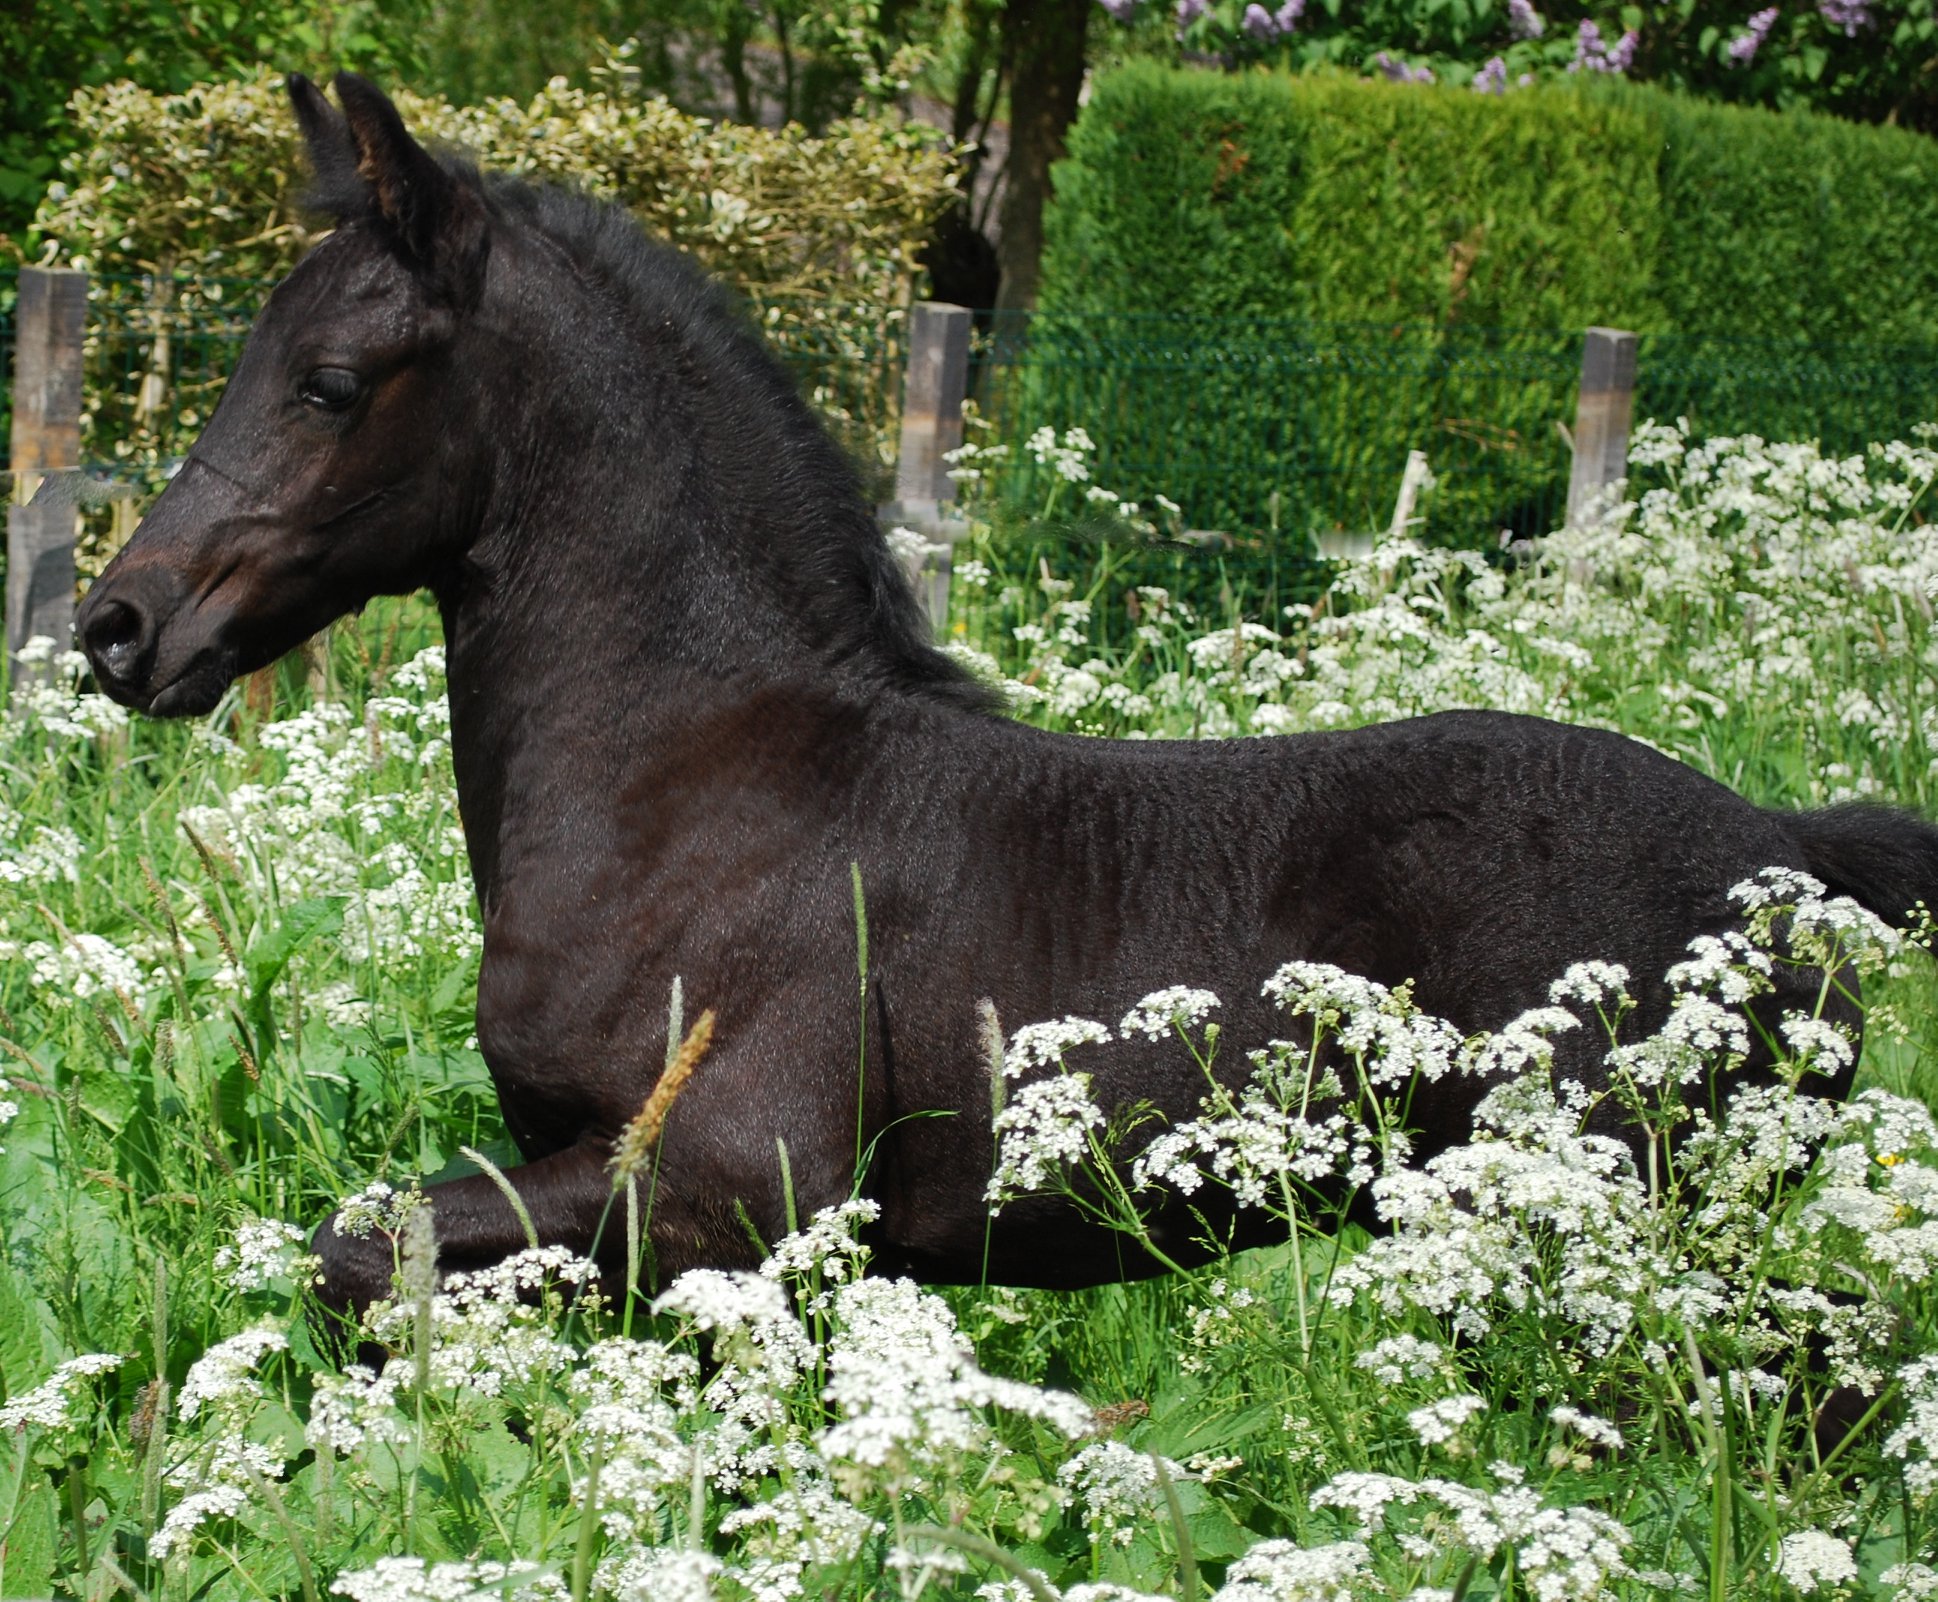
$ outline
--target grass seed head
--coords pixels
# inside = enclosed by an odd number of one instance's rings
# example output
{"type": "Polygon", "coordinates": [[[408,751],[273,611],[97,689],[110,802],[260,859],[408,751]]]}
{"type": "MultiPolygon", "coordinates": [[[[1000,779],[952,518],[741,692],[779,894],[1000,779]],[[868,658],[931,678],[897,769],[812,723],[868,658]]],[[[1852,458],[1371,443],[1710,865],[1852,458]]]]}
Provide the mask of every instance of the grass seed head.
{"type": "Polygon", "coordinates": [[[628,1183],[646,1161],[655,1144],[673,1104],[710,1045],[716,1015],[709,1009],[700,1015],[637,1114],[625,1128],[615,1146],[611,1167],[616,1187],[628,1183]]]}

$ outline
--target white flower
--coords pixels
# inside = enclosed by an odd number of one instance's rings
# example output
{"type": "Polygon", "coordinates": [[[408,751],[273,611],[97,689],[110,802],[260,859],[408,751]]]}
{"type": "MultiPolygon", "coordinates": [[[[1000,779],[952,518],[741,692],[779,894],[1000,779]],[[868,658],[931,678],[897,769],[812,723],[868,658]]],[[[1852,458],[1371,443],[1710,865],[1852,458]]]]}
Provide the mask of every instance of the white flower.
{"type": "Polygon", "coordinates": [[[248,1505],[247,1493],[240,1484],[226,1482],[213,1485],[185,1496],[169,1511],[148,1543],[148,1551],[153,1558],[164,1562],[204,1523],[215,1518],[237,1517],[248,1505]]]}
{"type": "MultiPolygon", "coordinates": [[[[1113,1440],[1090,1444],[1059,1467],[1056,1479],[1074,1495],[1093,1539],[1128,1546],[1139,1529],[1148,1523],[1164,1501],[1156,1457],[1113,1440]]],[[[1174,1482],[1185,1477],[1185,1469],[1165,1458],[1164,1469],[1174,1482]]]]}
{"type": "Polygon", "coordinates": [[[505,1602],[531,1593],[531,1587],[516,1585],[521,1578],[537,1578],[541,1572],[535,1564],[520,1563],[509,1566],[492,1562],[447,1562],[429,1563],[418,1557],[387,1557],[368,1568],[341,1573],[331,1586],[331,1593],[351,1598],[353,1602],[505,1602]]]}
{"type": "Polygon", "coordinates": [[[62,1362],[42,1384],[0,1406],[0,1431],[30,1427],[61,1429],[74,1421],[73,1412],[85,1389],[85,1381],[117,1369],[125,1360],[122,1356],[107,1354],[85,1354],[62,1362]]]}
{"type": "Polygon", "coordinates": [[[1211,1602],[1357,1602],[1365,1583],[1373,1578],[1370,1549],[1361,1541],[1340,1541],[1308,1549],[1286,1540],[1267,1540],[1254,1546],[1228,1568],[1224,1585],[1212,1595],[1211,1602]]]}
{"type": "Polygon", "coordinates": [[[423,1203],[424,1197],[414,1184],[400,1192],[386,1181],[376,1180],[340,1203],[332,1221],[332,1228],[341,1237],[367,1238],[373,1230],[394,1236],[402,1229],[406,1215],[423,1203]]]}
{"type": "Polygon", "coordinates": [[[1397,1386],[1407,1379],[1428,1379],[1437,1372],[1445,1359],[1445,1348],[1406,1333],[1383,1339],[1355,1358],[1355,1366],[1372,1373],[1383,1385],[1397,1386]]]}
{"type": "Polygon", "coordinates": [[[1628,1002],[1627,987],[1630,974],[1624,965],[1597,961],[1575,962],[1550,987],[1550,1001],[1558,1005],[1573,1000],[1590,1007],[1601,1007],[1605,1002],[1614,1008],[1628,1002]]]}
{"type": "Polygon", "coordinates": [[[817,1273],[836,1282],[856,1275],[869,1254],[856,1238],[860,1227],[880,1217],[880,1205],[868,1198],[858,1198],[819,1211],[804,1229],[780,1239],[758,1270],[763,1277],[773,1279],[817,1273]]]}
{"type": "Polygon", "coordinates": [[[1904,1485],[1915,1496],[1923,1497],[1938,1492],[1938,1354],[1913,1361],[1899,1372],[1906,1414],[1905,1421],[1884,1443],[1885,1452],[1904,1461],[1904,1485]]]}
{"type": "Polygon", "coordinates": [[[1407,1419],[1409,1427],[1423,1445],[1452,1447],[1466,1423],[1486,1409],[1487,1403],[1477,1395],[1461,1394],[1448,1397],[1409,1412],[1407,1419]]]}
{"type": "Polygon", "coordinates": [[[834,1294],[835,1331],[826,1347],[827,1399],[839,1416],[817,1436],[823,1454],[864,1471],[884,1471],[894,1478],[978,1446],[987,1434],[979,1411],[993,1405],[1040,1420],[1074,1439],[1089,1430],[1093,1415],[1077,1398],[982,1374],[946,1303],[907,1280],[862,1279],[839,1287],[834,1294]]]}
{"type": "Polygon", "coordinates": [[[1800,1591],[1808,1593],[1858,1579],[1858,1570],[1848,1543],[1820,1530],[1810,1529],[1783,1535],[1776,1565],[1777,1574],[1800,1591]]]}
{"type": "Polygon", "coordinates": [[[1004,1076],[1020,1079],[1030,1068],[1056,1066],[1070,1049],[1078,1045],[1109,1043],[1113,1038],[1106,1026],[1091,1020],[1067,1016],[1059,1021],[1026,1025],[1015,1032],[1004,1054],[1004,1076]]]}
{"type": "Polygon", "coordinates": [[[1624,1443],[1622,1432],[1616,1424],[1563,1403],[1550,1410],[1549,1420],[1565,1431],[1572,1431],[1590,1443],[1612,1449],[1619,1449],[1624,1443]]]}
{"type": "Polygon", "coordinates": [[[686,1271],[653,1303],[653,1311],[679,1313],[698,1330],[713,1334],[716,1360],[745,1369],[764,1371],[781,1384],[812,1364],[814,1353],[796,1317],[787,1293],[776,1281],[753,1271],[698,1269],[686,1271]]]}
{"type": "Polygon", "coordinates": [[[984,1196],[994,1207],[1013,1197],[1047,1190],[1053,1174],[1087,1156],[1089,1133],[1105,1126],[1105,1115],[1091,1098],[1089,1074],[1061,1074],[1023,1086],[998,1113],[993,1124],[998,1144],[996,1165],[984,1196]]]}
{"type": "Polygon", "coordinates": [[[291,1270],[294,1249],[303,1243],[305,1234],[297,1227],[281,1221],[250,1219],[237,1226],[233,1242],[216,1250],[214,1269],[227,1274],[232,1289],[247,1292],[263,1289],[272,1280],[291,1270]]]}
{"type": "Polygon", "coordinates": [[[716,1595],[715,1581],[722,1573],[723,1563],[711,1554],[682,1547],[669,1546],[644,1549],[627,1556],[612,1576],[611,1591],[622,1602],[712,1602],[716,1595]]]}
{"type": "Polygon", "coordinates": [[[287,1333],[265,1322],[244,1331],[209,1349],[190,1366],[177,1400],[177,1412],[183,1420],[192,1420],[204,1409],[239,1398],[246,1401],[259,1398],[262,1392],[253,1377],[253,1370],[268,1353],[288,1349],[287,1333]]]}
{"type": "Polygon", "coordinates": [[[1220,1005],[1218,997],[1210,991],[1183,986],[1172,986],[1144,996],[1127,1014],[1119,1024],[1119,1036],[1127,1039],[1136,1035],[1159,1041],[1171,1039],[1175,1031],[1187,1031],[1195,1027],[1220,1005]]]}
{"type": "Polygon", "coordinates": [[[1896,1564],[1882,1572],[1879,1577],[1881,1583],[1895,1587],[1895,1596],[1903,1602],[1923,1602],[1938,1596],[1938,1569],[1919,1562],[1896,1564]]]}

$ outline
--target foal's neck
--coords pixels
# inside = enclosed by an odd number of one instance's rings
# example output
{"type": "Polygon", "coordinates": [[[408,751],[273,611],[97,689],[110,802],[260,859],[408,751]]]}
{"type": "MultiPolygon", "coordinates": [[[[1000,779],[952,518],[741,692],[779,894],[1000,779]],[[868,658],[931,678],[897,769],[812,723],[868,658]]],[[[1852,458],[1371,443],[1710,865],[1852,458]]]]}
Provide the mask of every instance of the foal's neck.
{"type": "Polygon", "coordinates": [[[489,912],[503,875],[535,840],[567,835],[590,850],[627,790],[696,740],[696,729],[737,702],[799,688],[817,698],[876,699],[893,680],[890,647],[870,637],[866,561],[837,542],[877,540],[845,466],[800,418],[764,419],[665,357],[633,382],[647,391],[629,411],[591,416],[582,396],[613,392],[610,375],[555,375],[557,416],[525,416],[516,436],[537,441],[526,458],[498,464],[495,493],[466,559],[438,591],[447,640],[455,767],[478,895],[489,912]],[[839,605],[859,617],[844,633],[839,605]]]}

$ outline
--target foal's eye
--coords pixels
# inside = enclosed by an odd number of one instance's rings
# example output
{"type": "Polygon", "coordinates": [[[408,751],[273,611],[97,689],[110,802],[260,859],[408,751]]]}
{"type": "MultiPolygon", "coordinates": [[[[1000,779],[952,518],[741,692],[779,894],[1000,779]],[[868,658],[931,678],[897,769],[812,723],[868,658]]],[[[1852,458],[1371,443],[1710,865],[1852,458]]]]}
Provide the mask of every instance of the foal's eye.
{"type": "Polygon", "coordinates": [[[348,407],[357,399],[362,389],[362,380],[354,371],[339,367],[322,367],[313,371],[302,381],[299,391],[300,400],[324,410],[339,411],[348,407]]]}

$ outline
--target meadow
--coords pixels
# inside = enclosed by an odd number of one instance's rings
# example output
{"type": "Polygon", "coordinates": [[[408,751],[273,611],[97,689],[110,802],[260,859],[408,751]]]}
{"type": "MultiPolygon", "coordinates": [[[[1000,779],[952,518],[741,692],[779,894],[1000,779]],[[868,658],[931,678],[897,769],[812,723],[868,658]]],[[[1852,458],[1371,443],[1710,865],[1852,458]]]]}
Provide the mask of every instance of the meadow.
{"type": "MultiPolygon", "coordinates": [[[[1090,1100],[1083,1049],[1106,1032],[1148,1031],[1212,1068],[1221,1000],[1160,975],[1123,1019],[991,1020],[992,1200],[1054,1190],[1134,1239],[1156,1192],[1229,1189],[1282,1225],[1282,1242],[1158,1280],[1082,1293],[926,1288],[865,1274],[868,1201],[802,1220],[757,1273],[697,1273],[609,1301],[584,1291],[588,1265],[550,1248],[440,1283],[412,1180],[512,1164],[470,1015],[480,940],[452,786],[440,648],[422,602],[373,606],[314,656],[253,680],[193,726],[144,724],[76,686],[77,661],[48,649],[18,669],[0,764],[0,1597],[737,1601],[978,1596],[989,1602],[1352,1602],[1363,1598],[1938,1597],[1938,1022],[1927,920],[1901,934],[1794,873],[1744,883],[1742,934],[1700,943],[1674,972],[1671,1021],[1648,1038],[1627,1027],[1629,975],[1585,953],[1559,953],[1552,1002],[1490,1037],[1466,1039],[1397,992],[1309,963],[1259,976],[1287,1013],[1287,1040],[1174,1129],[1090,1100]],[[396,1245],[397,1297],[370,1315],[382,1372],[326,1361],[305,1322],[307,1232],[344,1198],[396,1245]],[[1743,1004],[1782,962],[1823,967],[1820,1006],[1861,979],[1867,1018],[1857,1095],[1838,1105],[1812,1093],[1854,1044],[1819,1015],[1782,1023],[1776,1089],[1731,1082],[1752,1040],[1743,1004]],[[1651,1174],[1583,1127],[1584,1095],[1549,1072],[1549,1041],[1578,1028],[1609,1037],[1615,1096],[1676,1142],[1651,1174]],[[1411,1163],[1405,1090],[1416,1075],[1496,1074],[1469,1144],[1411,1163]],[[1376,1236],[1342,1218],[1364,1191],[1388,1226],[1376,1236]]],[[[1594,525],[1488,554],[1434,548],[1430,524],[1342,566],[1307,600],[1258,609],[1238,587],[1126,584],[1170,510],[1129,508],[1093,481],[1082,435],[1033,442],[1058,486],[1041,513],[1086,509],[1104,535],[1080,552],[986,523],[958,555],[949,641],[1033,723],[1099,737],[1249,737],[1481,705],[1624,730],[1773,806],[1880,797],[1938,816],[1938,533],[1930,526],[1938,448],[1899,441],[1857,457],[1647,427],[1632,453],[1632,496],[1594,525]]],[[[678,994],[668,997],[667,1062],[707,1071],[678,994]]],[[[611,1226],[629,1227],[622,1171],[611,1226]]]]}

